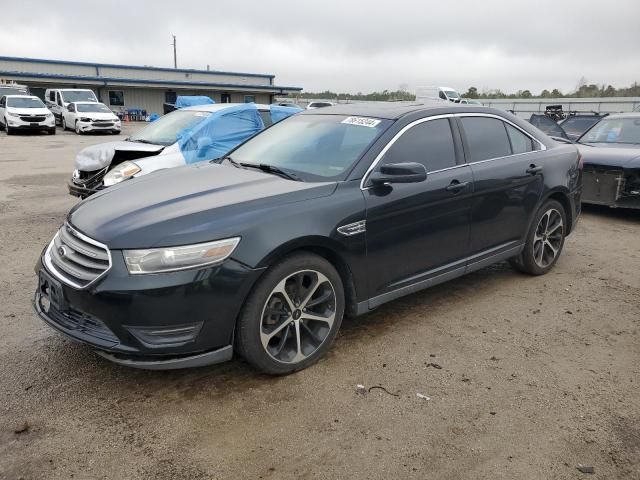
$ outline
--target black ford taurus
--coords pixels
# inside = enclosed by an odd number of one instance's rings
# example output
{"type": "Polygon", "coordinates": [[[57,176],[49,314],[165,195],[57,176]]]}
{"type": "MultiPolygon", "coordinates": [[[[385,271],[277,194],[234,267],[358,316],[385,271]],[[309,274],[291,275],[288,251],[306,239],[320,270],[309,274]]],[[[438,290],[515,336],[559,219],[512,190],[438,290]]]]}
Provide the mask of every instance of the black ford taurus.
{"type": "Polygon", "coordinates": [[[566,236],[572,231],[580,212],[581,164],[575,145],[556,143],[531,125],[501,110],[439,103],[431,105],[339,106],[305,112],[274,125],[214,163],[168,170],[122,183],[78,204],[43,252],[36,268],[39,276],[34,302],[38,315],[56,330],[96,348],[99,354],[121,364],[156,369],[205,365],[230,359],[234,350],[263,372],[282,374],[305,368],[319,359],[331,347],[344,315],[362,315],[386,302],[506,259],[517,269],[536,276],[548,272],[558,260],[566,236]]]}

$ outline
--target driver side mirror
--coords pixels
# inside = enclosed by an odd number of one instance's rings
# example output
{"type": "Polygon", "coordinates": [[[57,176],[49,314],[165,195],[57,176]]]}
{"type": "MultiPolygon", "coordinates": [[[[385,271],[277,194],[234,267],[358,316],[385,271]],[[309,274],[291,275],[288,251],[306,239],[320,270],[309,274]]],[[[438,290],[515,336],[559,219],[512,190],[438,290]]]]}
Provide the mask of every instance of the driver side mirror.
{"type": "Polygon", "coordinates": [[[424,165],[416,162],[406,162],[404,163],[398,163],[382,165],[378,171],[371,174],[370,181],[374,186],[397,183],[418,183],[426,180],[427,176],[427,172],[424,165]]]}

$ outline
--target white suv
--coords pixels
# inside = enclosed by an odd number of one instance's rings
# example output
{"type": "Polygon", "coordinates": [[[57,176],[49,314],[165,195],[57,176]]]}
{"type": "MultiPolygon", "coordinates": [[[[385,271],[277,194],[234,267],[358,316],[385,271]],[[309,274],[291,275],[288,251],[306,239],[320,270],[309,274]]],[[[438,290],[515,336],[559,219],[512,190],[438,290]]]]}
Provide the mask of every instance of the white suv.
{"type": "Polygon", "coordinates": [[[64,130],[70,129],[74,129],[77,134],[89,132],[106,132],[116,134],[121,133],[121,121],[105,104],[93,102],[71,102],[62,111],[62,126],[64,130]]]}
{"type": "Polygon", "coordinates": [[[7,95],[0,98],[0,121],[9,136],[17,130],[33,130],[46,131],[51,135],[56,134],[55,119],[52,113],[48,110],[43,102],[38,97],[25,95],[7,95]]]}

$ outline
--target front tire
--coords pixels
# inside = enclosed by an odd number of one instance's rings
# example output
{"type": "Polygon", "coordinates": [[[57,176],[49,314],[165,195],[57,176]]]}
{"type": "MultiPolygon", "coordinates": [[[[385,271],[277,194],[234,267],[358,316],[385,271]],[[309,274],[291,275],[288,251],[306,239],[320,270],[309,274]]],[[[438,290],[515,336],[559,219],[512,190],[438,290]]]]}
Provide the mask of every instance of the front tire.
{"type": "Polygon", "coordinates": [[[236,332],[236,344],[238,352],[253,366],[264,373],[275,375],[287,374],[306,368],[319,360],[331,346],[341,325],[345,307],[344,289],[340,275],[326,259],[310,253],[299,253],[285,258],[270,268],[258,282],[249,296],[239,317],[236,332]]]}
{"type": "Polygon", "coordinates": [[[63,115],[61,122],[61,126],[63,130],[64,131],[68,130],[68,128],[66,124],[66,121],[63,115]]]}
{"type": "Polygon", "coordinates": [[[82,133],[82,131],[80,130],[78,121],[76,121],[75,124],[75,130],[76,134],[81,135],[82,133]]]}
{"type": "Polygon", "coordinates": [[[510,260],[511,265],[519,271],[533,275],[543,275],[550,271],[557,261],[562,251],[566,234],[567,222],[565,209],[560,202],[552,199],[547,201],[541,206],[536,215],[527,236],[526,242],[522,253],[510,260]]]}
{"type": "Polygon", "coordinates": [[[11,135],[15,132],[13,130],[9,125],[7,120],[5,117],[4,121],[5,129],[7,135],[11,135]]]}

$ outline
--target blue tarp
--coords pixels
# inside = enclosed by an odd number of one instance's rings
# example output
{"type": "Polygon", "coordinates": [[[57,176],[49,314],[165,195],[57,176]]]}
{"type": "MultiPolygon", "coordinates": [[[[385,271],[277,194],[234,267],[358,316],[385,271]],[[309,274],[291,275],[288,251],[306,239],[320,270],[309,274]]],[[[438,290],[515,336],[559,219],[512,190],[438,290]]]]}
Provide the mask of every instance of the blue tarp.
{"type": "Polygon", "coordinates": [[[244,104],[218,110],[205,119],[193,126],[182,131],[178,137],[178,144],[187,164],[220,158],[242,142],[264,129],[264,124],[255,104],[244,104]]]}
{"type": "Polygon", "coordinates": [[[299,112],[302,111],[302,108],[296,106],[292,106],[270,105],[270,112],[271,118],[273,123],[275,123],[299,112]]]}
{"type": "Polygon", "coordinates": [[[206,105],[215,103],[210,97],[206,96],[178,96],[175,103],[176,109],[192,106],[206,105]]]}

